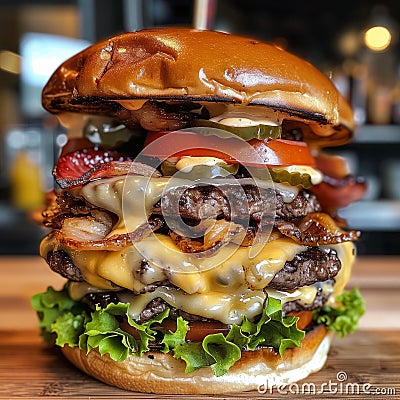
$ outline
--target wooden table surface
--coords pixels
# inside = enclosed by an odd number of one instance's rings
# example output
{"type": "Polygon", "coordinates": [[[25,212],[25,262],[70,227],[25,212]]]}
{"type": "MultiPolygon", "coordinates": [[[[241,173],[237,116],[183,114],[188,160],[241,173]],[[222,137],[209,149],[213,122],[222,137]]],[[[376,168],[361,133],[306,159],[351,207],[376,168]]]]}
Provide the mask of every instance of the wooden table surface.
{"type": "MultiPolygon", "coordinates": [[[[367,312],[361,321],[359,331],[341,340],[335,339],[326,364],[323,370],[294,385],[262,393],[255,392],[210,397],[215,398],[261,398],[265,399],[288,398],[341,398],[350,399],[379,398],[400,398],[400,258],[392,257],[359,257],[354,267],[353,274],[349,287],[359,286],[367,302],[367,312]]],[[[0,277],[0,398],[14,399],[18,398],[35,399],[46,397],[65,399],[173,398],[175,396],[156,396],[128,392],[100,383],[78,371],[63,358],[58,350],[43,343],[39,335],[35,313],[30,306],[30,298],[34,293],[45,290],[48,285],[53,285],[59,289],[65,280],[49,270],[44,261],[37,257],[0,257],[0,277]]],[[[198,396],[184,396],[184,398],[198,398],[198,396]]]]}

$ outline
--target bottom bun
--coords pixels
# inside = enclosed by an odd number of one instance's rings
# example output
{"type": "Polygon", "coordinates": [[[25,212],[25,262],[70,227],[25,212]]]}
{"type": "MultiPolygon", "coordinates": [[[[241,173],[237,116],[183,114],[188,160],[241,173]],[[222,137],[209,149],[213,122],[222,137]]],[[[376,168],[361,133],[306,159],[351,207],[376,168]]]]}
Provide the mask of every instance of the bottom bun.
{"type": "Polygon", "coordinates": [[[265,390],[273,386],[289,384],[305,378],[310,374],[321,369],[325,363],[330,346],[332,335],[328,333],[326,327],[321,325],[306,334],[302,342],[302,347],[287,349],[282,357],[271,348],[243,352],[242,357],[225,375],[218,377],[214,376],[210,368],[203,368],[190,373],[185,373],[185,361],[175,358],[170,354],[150,352],[141,357],[129,356],[124,362],[114,362],[108,355],[102,356],[96,351],[92,350],[88,354],[77,347],[72,348],[65,345],[62,350],[67,359],[80,369],[95,378],[108,384],[128,390],[140,392],[166,394],[215,394],[256,390],[265,390]]]}

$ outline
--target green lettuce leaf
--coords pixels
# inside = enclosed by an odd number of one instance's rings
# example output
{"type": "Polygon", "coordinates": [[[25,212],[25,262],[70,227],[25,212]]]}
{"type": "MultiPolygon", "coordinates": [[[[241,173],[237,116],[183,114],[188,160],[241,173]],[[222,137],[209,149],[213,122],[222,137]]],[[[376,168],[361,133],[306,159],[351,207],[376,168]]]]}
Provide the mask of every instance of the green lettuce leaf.
{"type": "Polygon", "coordinates": [[[262,314],[257,322],[253,322],[245,317],[240,325],[233,324],[226,337],[221,334],[212,334],[205,337],[201,345],[190,343],[183,343],[174,348],[174,357],[183,359],[186,363],[186,372],[190,372],[201,367],[210,366],[217,377],[227,372],[232,365],[241,358],[241,349],[253,350],[257,347],[274,347],[282,355],[287,348],[297,347],[301,347],[301,340],[305,337],[305,332],[297,328],[296,323],[299,317],[290,317],[282,315],[282,305],[280,300],[269,297],[266,301],[262,314]]]}
{"type": "Polygon", "coordinates": [[[91,315],[91,320],[86,325],[85,329],[80,338],[79,347],[88,352],[97,347],[101,355],[108,354],[115,361],[122,361],[128,357],[128,355],[136,351],[138,346],[132,335],[120,329],[117,317],[126,313],[129,305],[121,303],[117,305],[112,303],[103,310],[98,305],[95,310],[91,315]]]}
{"type": "Polygon", "coordinates": [[[216,376],[221,376],[225,374],[229,369],[232,366],[241,358],[241,349],[234,343],[228,341],[222,333],[208,335],[203,339],[202,346],[205,352],[215,360],[210,366],[216,376]]]}
{"type": "Polygon", "coordinates": [[[210,367],[216,376],[224,375],[240,358],[243,349],[252,350],[258,347],[273,347],[282,355],[285,349],[301,345],[300,341],[306,333],[296,328],[297,317],[282,316],[282,305],[279,299],[267,298],[262,313],[255,322],[243,317],[241,325],[233,324],[226,337],[221,333],[207,335],[202,342],[186,342],[186,336],[190,325],[181,317],[177,318],[177,327],[175,331],[165,331],[160,324],[169,314],[169,309],[150,320],[140,324],[131,319],[129,315],[129,303],[110,304],[105,308],[98,307],[91,313],[82,303],[73,301],[65,288],[58,292],[50,287],[46,293],[34,296],[31,303],[37,311],[42,329],[55,337],[55,344],[77,346],[87,352],[97,348],[101,355],[108,354],[113,360],[123,361],[130,355],[142,356],[149,348],[149,341],[155,341],[164,345],[164,352],[171,352],[175,358],[185,360],[187,373],[203,367],[210,367]],[[135,337],[121,329],[120,320],[127,321],[136,333],[135,337]]]}
{"type": "Polygon", "coordinates": [[[226,337],[227,340],[231,342],[236,344],[239,348],[243,348],[248,344],[249,340],[249,335],[245,334],[241,326],[234,324],[231,328],[226,337]]]}
{"type": "Polygon", "coordinates": [[[341,338],[356,331],[358,327],[358,323],[360,319],[365,312],[365,302],[359,290],[356,288],[350,291],[346,291],[336,297],[337,307],[325,306],[313,312],[313,319],[318,323],[325,324],[329,330],[335,331],[340,338],[341,338]]]}
{"type": "Polygon", "coordinates": [[[69,345],[71,347],[78,345],[80,336],[84,330],[84,327],[86,316],[81,314],[75,315],[71,312],[67,312],[59,316],[51,325],[51,331],[56,334],[55,344],[59,346],[69,345]]]}
{"type": "Polygon", "coordinates": [[[186,335],[189,329],[189,325],[187,321],[185,321],[182,317],[178,317],[176,322],[177,324],[177,328],[175,332],[169,331],[164,334],[164,337],[161,343],[164,344],[164,349],[162,350],[165,354],[170,350],[184,343],[186,335]]]}
{"type": "Polygon", "coordinates": [[[131,354],[142,356],[143,353],[149,350],[148,343],[151,340],[156,340],[155,334],[158,333],[151,328],[153,324],[162,322],[162,320],[168,316],[169,310],[166,310],[152,319],[142,324],[139,324],[132,320],[128,313],[129,309],[129,304],[125,303],[119,303],[117,304],[111,303],[104,309],[97,305],[95,310],[91,315],[91,321],[86,324],[86,328],[80,338],[79,344],[80,348],[88,352],[94,348],[98,348],[102,355],[108,353],[111,358],[116,361],[123,361],[131,354]],[[139,338],[135,339],[132,335],[122,330],[119,326],[118,317],[125,317],[129,324],[137,330],[139,338]]]}
{"type": "Polygon", "coordinates": [[[79,337],[83,332],[85,322],[89,319],[89,315],[85,307],[82,303],[76,302],[70,298],[65,287],[62,290],[58,291],[51,287],[48,287],[46,292],[34,295],[31,300],[32,307],[36,310],[39,320],[39,325],[43,336],[47,342],[56,344],[61,346],[67,344],[73,347],[78,345],[79,337]]]}
{"type": "Polygon", "coordinates": [[[206,367],[211,365],[215,363],[215,359],[204,350],[202,343],[198,342],[185,342],[178,345],[173,349],[173,354],[175,358],[185,360],[186,364],[185,372],[188,373],[200,368],[206,367]]]}
{"type": "Polygon", "coordinates": [[[249,340],[245,343],[247,350],[253,350],[259,346],[264,347],[272,346],[279,351],[280,355],[288,348],[297,347],[301,346],[300,341],[305,337],[305,332],[297,328],[296,323],[299,317],[283,316],[282,311],[282,305],[280,300],[269,297],[266,302],[263,312],[259,321],[255,323],[245,318],[239,328],[242,338],[238,344],[243,344],[245,336],[249,340]]]}
{"type": "Polygon", "coordinates": [[[222,333],[207,335],[202,342],[184,342],[177,344],[177,346],[173,348],[174,357],[185,361],[186,365],[185,372],[189,373],[197,369],[210,366],[216,376],[223,376],[229,369],[233,365],[241,358],[241,349],[235,344],[227,340],[222,333]]]}

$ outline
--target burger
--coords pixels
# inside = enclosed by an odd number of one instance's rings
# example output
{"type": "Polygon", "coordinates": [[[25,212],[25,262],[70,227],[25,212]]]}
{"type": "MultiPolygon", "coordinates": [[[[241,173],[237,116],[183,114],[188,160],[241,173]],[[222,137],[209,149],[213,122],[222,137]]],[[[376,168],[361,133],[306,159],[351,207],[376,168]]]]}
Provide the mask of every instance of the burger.
{"type": "Polygon", "coordinates": [[[68,139],[54,168],[55,187],[42,219],[51,232],[41,242],[40,253],[52,270],[66,278],[65,286],[35,295],[31,301],[39,316],[42,335],[60,348],[65,357],[87,374],[109,384],[138,392],[204,394],[247,391],[298,381],[323,368],[334,332],[341,337],[356,330],[365,305],[358,290],[345,291],[355,256],[355,244],[360,232],[347,229],[336,210],[363,196],[364,183],[351,175],[344,160],[325,150],[350,141],[354,127],[352,110],[326,75],[307,62],[274,45],[226,33],[180,28],[160,28],[122,34],[91,46],[64,62],[52,75],[42,92],[42,104],[68,130],[68,139]]]}

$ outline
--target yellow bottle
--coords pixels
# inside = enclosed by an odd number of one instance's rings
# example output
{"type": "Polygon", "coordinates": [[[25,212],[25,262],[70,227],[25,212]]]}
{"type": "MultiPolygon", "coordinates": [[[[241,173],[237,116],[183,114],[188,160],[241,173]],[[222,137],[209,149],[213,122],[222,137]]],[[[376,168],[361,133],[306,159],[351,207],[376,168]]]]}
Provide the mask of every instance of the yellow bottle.
{"type": "Polygon", "coordinates": [[[43,206],[45,197],[42,187],[41,171],[39,166],[29,156],[26,151],[20,150],[16,155],[13,162],[11,170],[11,200],[14,207],[21,211],[33,211],[43,206]]]}

